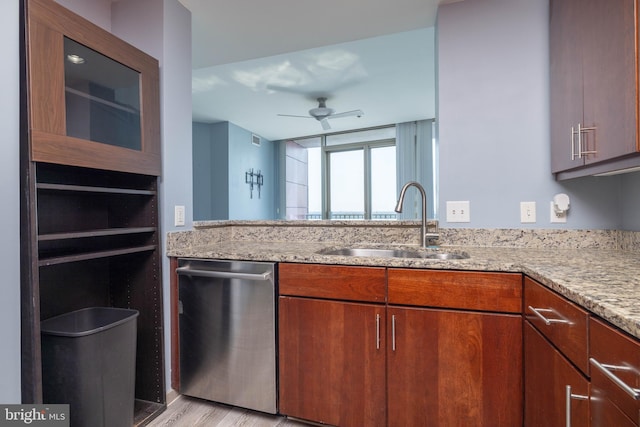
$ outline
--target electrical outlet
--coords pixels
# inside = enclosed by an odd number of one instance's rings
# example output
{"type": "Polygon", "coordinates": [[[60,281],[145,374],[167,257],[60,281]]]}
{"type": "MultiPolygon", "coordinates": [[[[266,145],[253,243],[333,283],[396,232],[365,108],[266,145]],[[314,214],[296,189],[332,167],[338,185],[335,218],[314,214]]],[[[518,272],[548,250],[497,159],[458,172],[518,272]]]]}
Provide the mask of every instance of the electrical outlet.
{"type": "Polygon", "coordinates": [[[567,221],[567,216],[566,211],[563,215],[559,216],[556,213],[554,207],[554,203],[552,200],[550,203],[550,222],[553,223],[566,223],[567,221]]]}
{"type": "Polygon", "coordinates": [[[520,202],[520,211],[521,223],[536,223],[536,202],[520,202]]]}
{"type": "Polygon", "coordinates": [[[470,222],[470,205],[469,201],[446,201],[446,221],[451,223],[456,222],[470,222]]]}
{"type": "Polygon", "coordinates": [[[185,206],[181,206],[177,205],[174,208],[174,226],[178,227],[179,226],[185,226],[185,206]]]}

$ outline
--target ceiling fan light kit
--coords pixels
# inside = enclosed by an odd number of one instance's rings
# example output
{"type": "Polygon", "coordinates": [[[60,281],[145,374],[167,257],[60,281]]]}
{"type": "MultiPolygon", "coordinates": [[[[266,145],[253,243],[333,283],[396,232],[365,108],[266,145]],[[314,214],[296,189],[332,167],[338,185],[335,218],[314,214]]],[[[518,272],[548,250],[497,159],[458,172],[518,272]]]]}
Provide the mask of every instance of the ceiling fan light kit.
{"type": "Polygon", "coordinates": [[[278,114],[279,116],[301,118],[313,118],[320,122],[324,130],[332,129],[327,119],[343,118],[352,116],[361,117],[365,113],[361,110],[355,110],[339,113],[334,113],[334,109],[326,107],[326,97],[317,97],[318,107],[310,109],[308,112],[309,116],[305,116],[282,114],[278,114]]]}

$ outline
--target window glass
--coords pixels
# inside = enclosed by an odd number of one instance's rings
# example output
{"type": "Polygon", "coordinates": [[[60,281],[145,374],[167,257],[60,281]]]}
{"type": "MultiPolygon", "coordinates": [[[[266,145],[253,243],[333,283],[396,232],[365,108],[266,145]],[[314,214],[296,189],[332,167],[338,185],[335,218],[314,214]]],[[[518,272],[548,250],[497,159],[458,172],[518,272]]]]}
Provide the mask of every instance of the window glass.
{"type": "Polygon", "coordinates": [[[321,178],[322,174],[321,169],[321,150],[320,146],[317,146],[307,149],[308,155],[308,210],[307,219],[322,219],[322,191],[321,178]]]}
{"type": "Polygon", "coordinates": [[[364,150],[360,149],[358,150],[332,152],[329,154],[330,219],[364,219],[364,150]]]}
{"type": "Polygon", "coordinates": [[[383,147],[373,147],[371,150],[371,208],[372,210],[371,219],[396,219],[397,215],[394,210],[396,202],[396,146],[385,146],[383,147]]]}
{"type": "Polygon", "coordinates": [[[89,48],[65,37],[64,42],[66,124],[67,135],[93,141],[137,150],[141,150],[140,95],[140,73],[89,48]]]}

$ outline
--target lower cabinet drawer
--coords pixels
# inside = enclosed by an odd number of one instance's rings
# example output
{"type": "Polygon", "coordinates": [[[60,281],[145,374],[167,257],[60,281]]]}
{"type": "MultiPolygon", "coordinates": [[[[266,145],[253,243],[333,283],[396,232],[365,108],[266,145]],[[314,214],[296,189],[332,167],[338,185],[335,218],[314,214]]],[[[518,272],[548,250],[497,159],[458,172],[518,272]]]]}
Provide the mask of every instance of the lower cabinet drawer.
{"type": "Polygon", "coordinates": [[[408,305],[441,308],[453,308],[467,310],[487,311],[509,313],[521,313],[522,305],[522,274],[434,270],[423,270],[392,268],[388,270],[388,299],[390,304],[408,305]]]}
{"type": "Polygon", "coordinates": [[[386,269],[382,267],[368,267],[329,265],[282,263],[279,266],[279,295],[297,296],[378,303],[386,301],[386,269]]]}
{"type": "Polygon", "coordinates": [[[548,339],[573,363],[586,375],[589,371],[588,354],[588,344],[587,340],[589,315],[586,311],[549,289],[525,276],[524,283],[524,310],[525,318],[533,325],[548,339]]]}

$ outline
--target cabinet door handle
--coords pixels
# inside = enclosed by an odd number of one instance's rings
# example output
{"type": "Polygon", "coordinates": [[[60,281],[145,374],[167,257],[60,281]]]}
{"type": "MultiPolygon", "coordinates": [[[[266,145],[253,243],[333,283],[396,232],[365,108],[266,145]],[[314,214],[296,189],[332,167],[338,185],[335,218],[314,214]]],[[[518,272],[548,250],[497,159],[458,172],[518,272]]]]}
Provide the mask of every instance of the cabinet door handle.
{"type": "Polygon", "coordinates": [[[633,367],[619,366],[607,364],[603,364],[599,362],[594,358],[590,358],[589,360],[591,364],[599,370],[603,374],[612,381],[620,388],[635,400],[640,400],[640,389],[637,389],[630,386],[612,372],[613,371],[634,371],[633,367]]]}
{"type": "Polygon", "coordinates": [[[597,154],[597,150],[583,150],[582,143],[582,136],[581,138],[582,133],[584,133],[592,131],[594,132],[594,148],[596,143],[595,139],[597,135],[595,133],[597,129],[598,128],[594,126],[592,127],[581,127],[579,123],[578,131],[579,137],[579,157],[582,158],[583,156],[586,157],[591,154],[597,154]]]}
{"type": "Polygon", "coordinates": [[[552,313],[556,312],[553,309],[535,308],[531,306],[528,306],[528,309],[535,315],[543,321],[547,326],[552,324],[553,323],[571,323],[567,320],[563,319],[550,319],[543,315],[542,312],[548,313],[552,313]]]}
{"type": "Polygon", "coordinates": [[[566,409],[565,407],[566,421],[566,427],[571,427],[571,399],[580,400],[588,400],[588,396],[582,395],[572,394],[571,389],[571,385],[566,385],[565,403],[566,409]]]}
{"type": "Polygon", "coordinates": [[[595,127],[582,127],[581,123],[578,123],[577,131],[572,125],[571,130],[571,137],[570,141],[571,145],[571,160],[575,160],[576,158],[581,159],[588,156],[590,154],[597,154],[597,150],[583,150],[582,134],[592,130],[594,132],[598,129],[595,127]],[[575,138],[576,134],[578,138],[577,145],[577,152],[575,146],[576,148],[575,138]]]}
{"type": "Polygon", "coordinates": [[[582,139],[581,135],[582,135],[581,123],[578,123],[578,128],[577,133],[578,137],[578,141],[577,148],[578,146],[578,151],[577,155],[580,160],[582,157],[582,139]]]}
{"type": "Polygon", "coordinates": [[[396,316],[394,315],[392,315],[392,351],[396,351],[396,316]]]}
{"type": "Polygon", "coordinates": [[[376,314],[376,349],[379,350],[380,348],[380,314],[376,314]]]}

